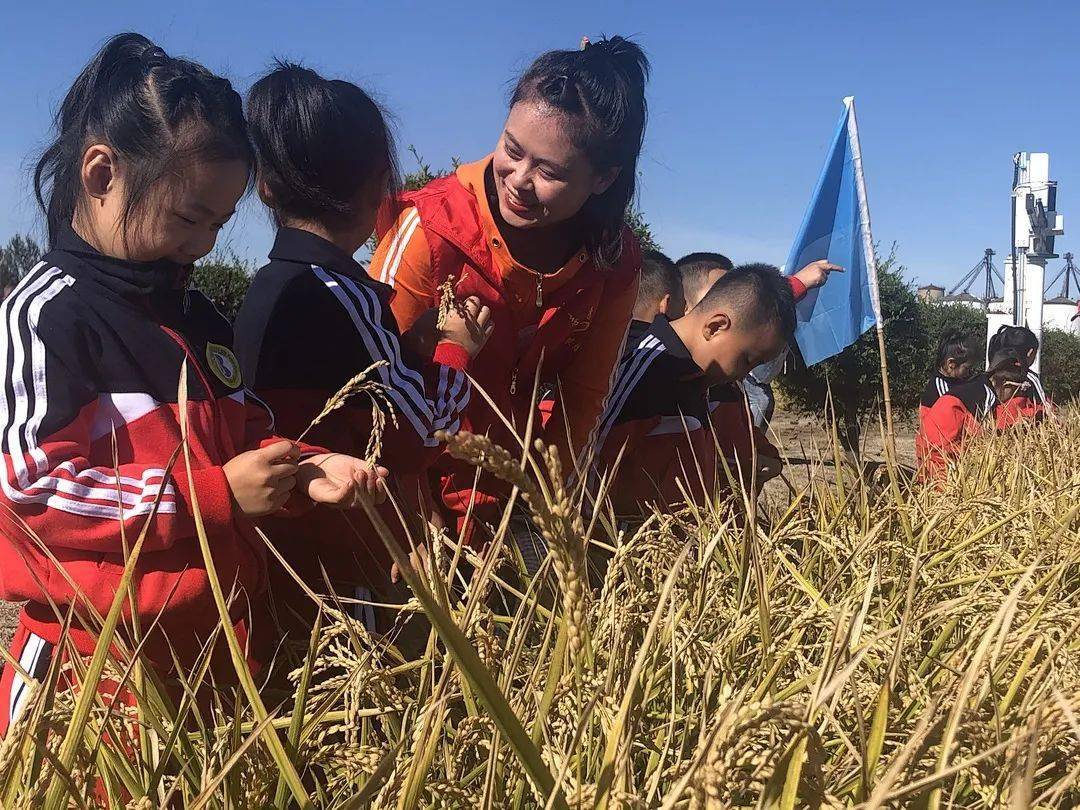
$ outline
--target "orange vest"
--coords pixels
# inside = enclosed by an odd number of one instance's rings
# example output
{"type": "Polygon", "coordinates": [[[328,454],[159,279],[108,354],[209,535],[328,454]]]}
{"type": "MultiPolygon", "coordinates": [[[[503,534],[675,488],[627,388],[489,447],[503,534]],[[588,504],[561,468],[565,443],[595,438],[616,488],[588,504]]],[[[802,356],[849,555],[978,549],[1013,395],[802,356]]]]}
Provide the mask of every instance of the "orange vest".
{"type": "MultiPolygon", "coordinates": [[[[430,249],[435,288],[452,275],[458,299],[474,296],[491,308],[495,325],[493,334],[470,368],[470,373],[507,418],[524,433],[537,368],[542,385],[557,386],[559,374],[582,348],[581,339],[608,294],[635,285],[642,255],[636,238],[629,228],[622,230],[623,250],[615,267],[601,268],[588,255],[578,256],[582,266],[561,287],[549,293],[545,290],[534,318],[522,319],[522,291],[507,289],[488,244],[476,198],[454,175],[432,181],[422,189],[403,195],[404,204],[416,207],[420,224],[430,249]]],[[[473,493],[474,469],[445,457],[440,463],[443,503],[452,510],[463,514],[473,493]]],[[[481,394],[474,392],[469,408],[469,420],[475,433],[488,433],[497,442],[516,453],[517,444],[481,394]]],[[[494,503],[506,488],[483,479],[476,492],[476,504],[494,503]]],[[[432,296],[431,307],[439,306],[437,293],[432,296]]],[[[611,369],[597,369],[597,374],[610,375],[611,369]]]]}

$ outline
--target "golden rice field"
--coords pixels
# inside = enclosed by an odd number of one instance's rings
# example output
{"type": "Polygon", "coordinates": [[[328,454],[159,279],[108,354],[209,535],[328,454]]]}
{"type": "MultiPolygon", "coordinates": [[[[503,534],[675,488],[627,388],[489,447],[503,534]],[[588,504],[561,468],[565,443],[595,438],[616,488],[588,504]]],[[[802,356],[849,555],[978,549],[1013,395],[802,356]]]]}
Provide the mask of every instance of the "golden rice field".
{"type": "MultiPolygon", "coordinates": [[[[894,466],[860,474],[827,445],[768,497],[653,515],[640,526],[624,527],[561,485],[563,471],[543,447],[509,452],[467,435],[452,439],[452,451],[500,474],[519,488],[484,559],[445,535],[429,535],[434,550],[425,569],[409,576],[414,595],[401,614],[425,613],[434,629],[413,653],[402,654],[393,637],[372,637],[336,603],[327,604],[308,645],[281,653],[294,659],[288,699],[260,687],[243,668],[236,640],[222,632],[242,675],[238,697],[207,713],[187,698],[172,706],[144,668],[102,645],[94,659],[74,664],[78,680],[123,679],[138,696],[133,710],[105,706],[93,689],[57,695],[44,683],[0,751],[0,799],[5,807],[314,807],[589,808],[834,807],[1072,807],[1080,801],[1080,423],[1073,417],[978,443],[940,486],[914,481],[894,466]],[[526,508],[553,550],[540,575],[530,582],[518,570],[506,529],[511,508],[526,508]]],[[[113,613],[101,618],[105,638],[112,638],[123,593],[113,613]]],[[[203,685],[204,670],[188,674],[189,693],[203,685]]]]}

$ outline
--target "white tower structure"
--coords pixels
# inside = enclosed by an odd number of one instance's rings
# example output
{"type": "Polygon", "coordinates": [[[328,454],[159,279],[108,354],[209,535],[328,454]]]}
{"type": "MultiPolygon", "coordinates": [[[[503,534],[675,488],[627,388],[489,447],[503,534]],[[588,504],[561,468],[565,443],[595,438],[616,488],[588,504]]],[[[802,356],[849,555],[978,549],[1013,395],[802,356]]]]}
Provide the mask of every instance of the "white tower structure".
{"type": "MultiPolygon", "coordinates": [[[[1063,233],[1063,216],[1056,211],[1056,182],[1049,180],[1049,157],[1047,153],[1021,153],[1014,154],[1014,174],[1011,211],[1012,238],[1011,255],[1005,259],[1005,289],[1003,302],[990,306],[988,321],[989,338],[1002,323],[1028,326],[1041,341],[1046,260],[1058,257],[1054,253],[1054,237],[1063,233]]],[[[1037,372],[1040,363],[1037,357],[1034,367],[1037,372]]]]}

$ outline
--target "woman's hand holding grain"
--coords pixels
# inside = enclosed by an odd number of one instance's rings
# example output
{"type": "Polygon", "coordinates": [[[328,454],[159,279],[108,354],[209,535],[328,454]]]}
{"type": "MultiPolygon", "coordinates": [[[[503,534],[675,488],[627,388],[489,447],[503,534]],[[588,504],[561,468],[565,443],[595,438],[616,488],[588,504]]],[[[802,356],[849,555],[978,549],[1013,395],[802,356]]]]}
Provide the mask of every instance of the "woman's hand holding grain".
{"type": "Polygon", "coordinates": [[[381,503],[386,499],[385,478],[388,474],[387,468],[371,465],[360,459],[346,455],[334,453],[313,456],[301,462],[297,475],[297,485],[312,501],[343,509],[354,508],[362,497],[366,497],[376,503],[381,503]]]}
{"type": "Polygon", "coordinates": [[[494,328],[494,321],[489,307],[482,304],[477,297],[471,296],[463,300],[459,309],[452,309],[445,316],[439,340],[456,343],[466,350],[471,357],[475,357],[487,342],[494,328]]]}
{"type": "Polygon", "coordinates": [[[240,453],[222,466],[234,500],[239,508],[246,516],[257,517],[275,512],[284,505],[297,481],[299,448],[290,441],[283,440],[258,449],[240,453]]]}

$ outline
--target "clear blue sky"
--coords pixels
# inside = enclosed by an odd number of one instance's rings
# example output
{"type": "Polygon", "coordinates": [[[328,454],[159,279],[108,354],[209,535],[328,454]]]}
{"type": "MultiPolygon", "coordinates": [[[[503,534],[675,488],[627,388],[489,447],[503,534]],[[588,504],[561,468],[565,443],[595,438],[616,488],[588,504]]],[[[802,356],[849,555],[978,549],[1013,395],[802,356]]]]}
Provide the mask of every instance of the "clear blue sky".
{"type": "MultiPolygon", "coordinates": [[[[395,114],[400,145],[414,144],[431,164],[481,157],[493,147],[502,123],[510,80],[537,52],[576,45],[583,34],[617,33],[635,36],[648,52],[654,66],[640,203],[663,247],[675,257],[690,250],[719,250],[738,260],[782,261],[799,224],[845,95],[857,98],[875,239],[885,246],[898,241],[900,257],[919,281],[954,281],[979,259],[985,246],[1007,250],[1011,155],[1017,150],[1048,151],[1068,230],[1059,247],[1080,246],[1080,108],[1075,94],[1080,71],[1080,2],[1041,3],[1039,20],[1028,20],[1016,2],[722,2],[677,3],[569,2],[378,3],[342,2],[53,2],[16,2],[5,11],[0,43],[0,200],[0,240],[17,231],[41,232],[26,172],[48,132],[49,116],[78,70],[109,34],[135,29],[157,40],[168,52],[195,57],[245,89],[274,56],[298,58],[327,74],[355,80],[374,92],[395,114]],[[1031,51],[1009,41],[1030,31],[1031,51]]],[[[240,254],[260,261],[269,248],[270,228],[263,213],[250,202],[224,236],[240,254]]]]}

